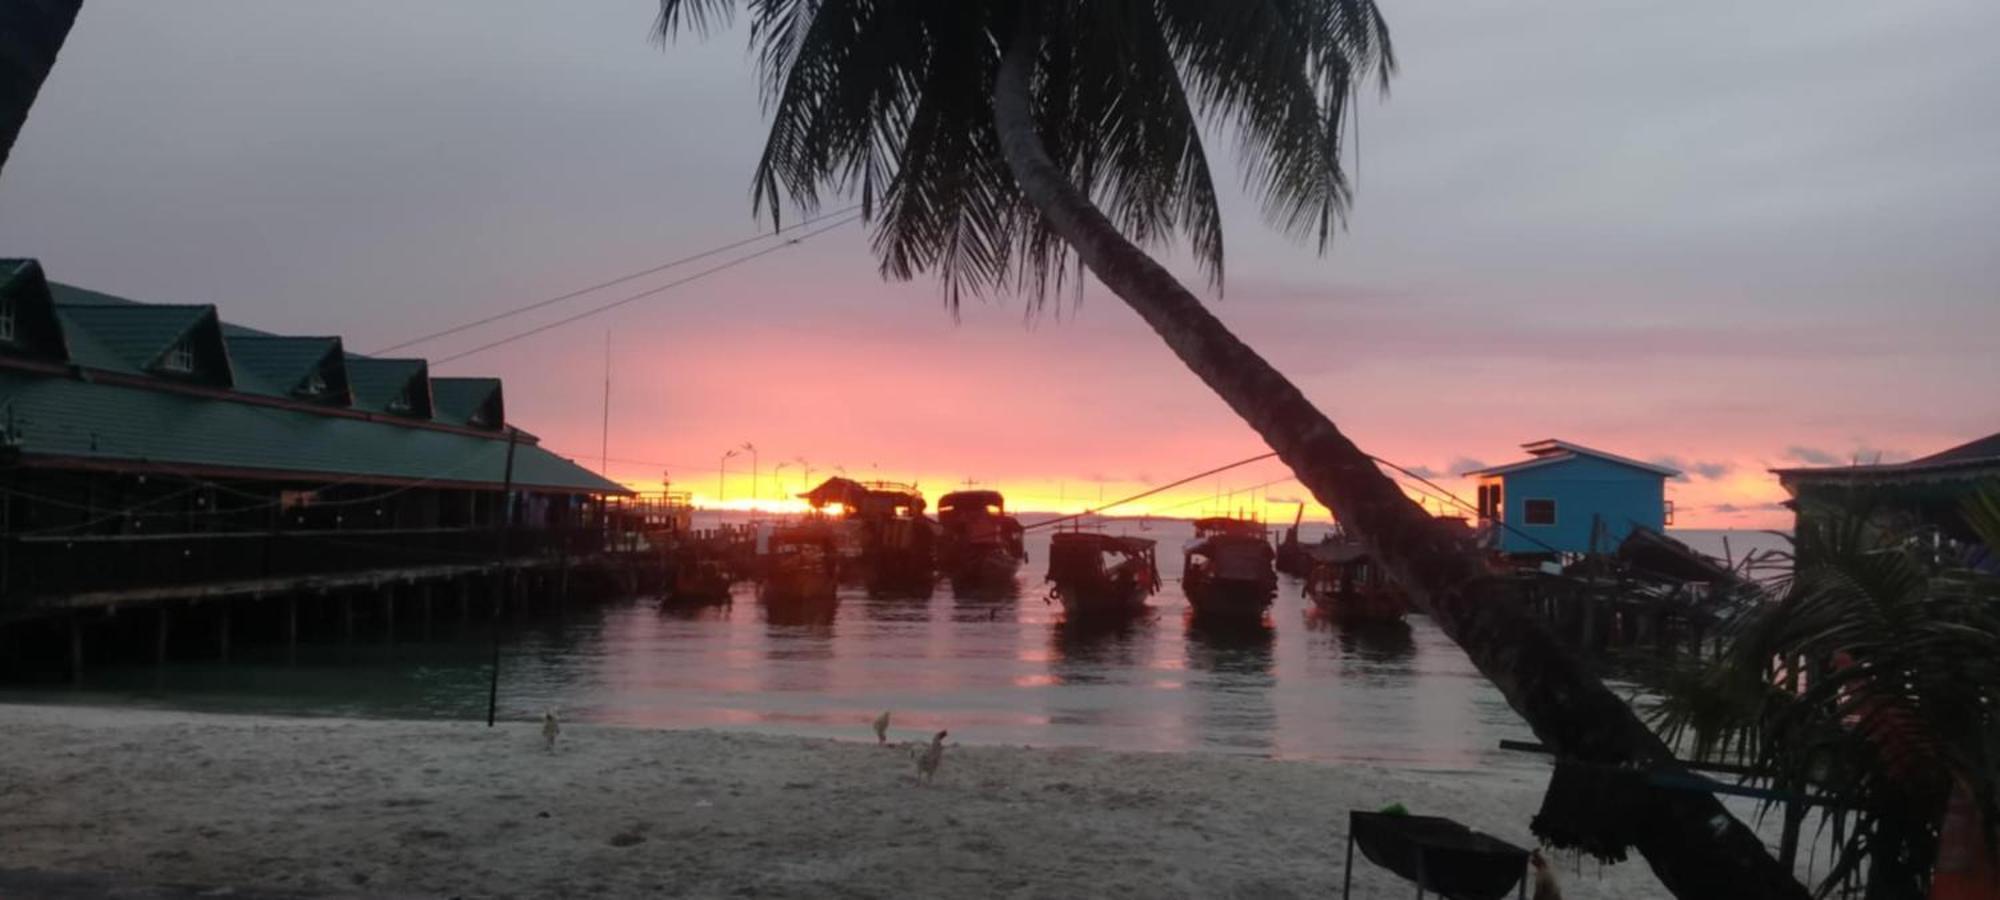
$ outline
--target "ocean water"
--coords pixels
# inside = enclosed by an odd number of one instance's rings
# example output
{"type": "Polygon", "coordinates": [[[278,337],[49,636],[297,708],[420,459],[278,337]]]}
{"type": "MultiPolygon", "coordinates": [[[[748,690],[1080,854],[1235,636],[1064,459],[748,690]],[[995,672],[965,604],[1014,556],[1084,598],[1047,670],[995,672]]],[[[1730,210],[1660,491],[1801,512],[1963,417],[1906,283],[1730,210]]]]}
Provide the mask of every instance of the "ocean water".
{"type": "MultiPolygon", "coordinates": [[[[1114,522],[1105,529],[1158,539],[1164,586],[1146,618],[1112,630],[1074,629],[1044,597],[1045,531],[1030,534],[1030,561],[1006,595],[959,598],[944,583],[928,598],[878,598],[844,590],[830,616],[800,621],[772,615],[746,583],[727,606],[679,609],[637,596],[586,609],[461,627],[440,623],[427,635],[406,622],[396,635],[304,644],[294,659],[269,646],[240,646],[232,661],[91,667],[79,687],[0,691],[0,700],[108,703],[233,712],[450,719],[483,719],[495,636],[499,647],[499,711],[502,718],[528,719],[556,707],[566,720],[662,728],[711,727],[873,740],[868,722],[890,709],[895,737],[912,739],[942,728],[968,743],[1232,753],[1458,771],[1504,772],[1545,766],[1545,761],[1497,747],[1502,738],[1531,739],[1529,731],[1455,645],[1421,614],[1396,627],[1344,628],[1310,618],[1297,581],[1284,577],[1268,630],[1207,633],[1188,623],[1178,581],[1181,543],[1193,534],[1187,522],[1114,522]]],[[[1703,550],[1715,535],[1681,534],[1703,550]]],[[[1737,534],[1731,548],[1739,554],[1745,541],[1774,541],[1737,534]]]]}

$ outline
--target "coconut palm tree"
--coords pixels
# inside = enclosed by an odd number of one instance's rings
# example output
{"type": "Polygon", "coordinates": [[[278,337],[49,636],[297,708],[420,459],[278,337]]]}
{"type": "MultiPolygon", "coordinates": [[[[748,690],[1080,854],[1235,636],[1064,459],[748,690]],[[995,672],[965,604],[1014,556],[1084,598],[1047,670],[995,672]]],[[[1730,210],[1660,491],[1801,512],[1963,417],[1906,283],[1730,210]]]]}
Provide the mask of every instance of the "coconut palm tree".
{"type": "Polygon", "coordinates": [[[4,167],[36,96],[47,77],[80,9],[82,0],[9,0],[0,6],[0,170],[4,167]]]}
{"type": "MultiPolygon", "coordinates": [[[[1387,27],[1371,0],[744,0],[772,121],[753,181],[753,209],[777,218],[786,203],[811,212],[827,194],[859,195],[885,277],[937,276],[951,305],[964,295],[1022,291],[1039,303],[1080,287],[1084,267],[1143,318],[1183,363],[1232,408],[1425,607],[1546,743],[1564,755],[1598,762],[1666,764],[1672,754],[1651,730],[1521,609],[1505,583],[1487,574],[1473,549],[1435,523],[1284,376],[1228,330],[1144,248],[1185,245],[1212,284],[1222,284],[1224,237],[1202,127],[1206,122],[1235,136],[1246,179],[1275,227],[1325,248],[1343,222],[1351,191],[1341,163],[1342,125],[1352,99],[1369,84],[1384,85],[1395,64],[1387,27]]],[[[1651,803],[1640,849],[1664,884],[1681,897],[1804,897],[1804,888],[1712,796],[1662,795],[1651,803]]],[[[662,0],[656,34],[662,39],[730,24],[739,0],[662,0]]]]}
{"type": "MultiPolygon", "coordinates": [[[[2000,825],[2000,711],[1991,699],[2000,681],[2000,577],[1939,556],[1932,542],[1887,529],[1863,514],[1845,511],[1804,520],[1794,540],[1795,573],[1774,588],[1776,601],[1751,608],[1731,626],[1726,652],[1716,661],[1669,677],[1655,715],[1669,737],[1683,742],[1700,758],[1749,767],[1789,793],[1824,798],[1834,857],[1821,889],[1859,880],[1870,900],[1916,900],[1926,896],[1950,797],[1956,792],[1988,830],[2000,825]]],[[[2000,548],[2000,493],[1975,500],[1965,516],[1984,546],[1974,553],[1990,560],[2000,548]]],[[[1796,833],[1802,810],[1788,811],[1788,832],[1796,833]]]]}

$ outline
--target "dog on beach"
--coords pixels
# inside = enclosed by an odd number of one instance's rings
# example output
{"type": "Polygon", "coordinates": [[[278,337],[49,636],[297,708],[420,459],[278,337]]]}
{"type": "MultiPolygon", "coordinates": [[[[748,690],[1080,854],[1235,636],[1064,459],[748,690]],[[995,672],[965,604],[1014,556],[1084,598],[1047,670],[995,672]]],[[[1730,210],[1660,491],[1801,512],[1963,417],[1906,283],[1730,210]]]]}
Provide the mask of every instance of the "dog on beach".
{"type": "Polygon", "coordinates": [[[886,736],[891,717],[891,711],[885,709],[873,722],[873,729],[878,739],[878,745],[886,745],[886,736]]]}
{"type": "Polygon", "coordinates": [[[1539,849],[1531,852],[1529,859],[1534,888],[1532,896],[1533,900],[1562,900],[1562,893],[1551,868],[1539,849]]]}
{"type": "Polygon", "coordinates": [[[930,784],[941,763],[943,750],[943,742],[947,735],[947,731],[941,730],[935,734],[929,745],[917,759],[918,778],[920,784],[930,784]]]}
{"type": "Polygon", "coordinates": [[[545,710],[541,732],[545,742],[545,750],[553,753],[560,731],[559,718],[557,712],[553,707],[545,710]]]}

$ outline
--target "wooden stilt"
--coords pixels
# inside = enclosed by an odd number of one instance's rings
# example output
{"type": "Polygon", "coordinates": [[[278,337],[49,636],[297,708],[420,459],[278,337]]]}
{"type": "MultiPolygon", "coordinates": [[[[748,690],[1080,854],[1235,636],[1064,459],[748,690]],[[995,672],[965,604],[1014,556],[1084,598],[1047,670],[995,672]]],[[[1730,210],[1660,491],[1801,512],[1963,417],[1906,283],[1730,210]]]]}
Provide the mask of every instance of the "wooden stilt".
{"type": "Polygon", "coordinates": [[[422,621],[422,635],[425,640],[431,639],[433,619],[433,584],[426,582],[418,586],[420,610],[422,621]]]}
{"type": "Polygon", "coordinates": [[[286,637],[288,662],[296,663],[298,636],[298,599],[296,595],[288,595],[286,601],[286,637]]]}
{"type": "Polygon", "coordinates": [[[231,613],[229,604],[225,602],[221,606],[221,613],[217,620],[217,637],[220,660],[227,663],[230,659],[231,645],[231,613]]]}
{"type": "Polygon", "coordinates": [[[340,600],[343,611],[343,637],[346,642],[352,643],[355,633],[355,614],[352,594],[343,594],[340,600]]]}
{"type": "Polygon", "coordinates": [[[384,632],[386,641],[392,645],[395,641],[396,613],[395,602],[395,589],[393,585],[386,585],[381,588],[380,594],[384,623],[384,632]]]}

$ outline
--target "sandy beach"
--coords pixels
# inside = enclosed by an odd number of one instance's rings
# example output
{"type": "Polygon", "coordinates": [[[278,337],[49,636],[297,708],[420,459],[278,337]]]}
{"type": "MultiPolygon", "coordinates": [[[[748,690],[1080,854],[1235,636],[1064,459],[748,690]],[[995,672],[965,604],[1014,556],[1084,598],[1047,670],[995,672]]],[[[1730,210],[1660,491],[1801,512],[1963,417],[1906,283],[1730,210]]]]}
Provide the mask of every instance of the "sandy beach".
{"type": "MultiPolygon", "coordinates": [[[[218,885],[315,895],[408,897],[719,896],[792,897],[1322,897],[1339,894],[1346,810],[1401,802],[1413,812],[1446,814],[1525,846],[1541,783],[1220,756],[949,745],[934,786],[918,786],[910,747],[877,747],[861,722],[852,741],[568,725],[552,754],[543,750],[540,725],[260,718],[121,709],[0,705],[0,832],[6,868],[98,873],[139,882],[218,885]]],[[[1567,897],[1666,897],[1641,862],[1569,875],[1567,897]]],[[[1363,863],[1355,874],[1356,897],[1406,897],[1410,887],[1363,863]]]]}

